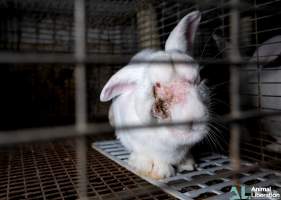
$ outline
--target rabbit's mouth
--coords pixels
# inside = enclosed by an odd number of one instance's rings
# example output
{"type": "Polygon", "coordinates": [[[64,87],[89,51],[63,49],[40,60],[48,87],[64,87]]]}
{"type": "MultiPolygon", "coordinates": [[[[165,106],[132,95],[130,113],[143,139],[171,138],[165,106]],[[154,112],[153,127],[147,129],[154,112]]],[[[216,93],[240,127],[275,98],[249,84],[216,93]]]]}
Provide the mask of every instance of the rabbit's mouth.
{"type": "Polygon", "coordinates": [[[199,140],[203,138],[205,131],[205,126],[203,125],[189,125],[191,126],[179,127],[175,127],[169,128],[169,132],[174,136],[181,138],[193,140],[199,140]]]}
{"type": "Polygon", "coordinates": [[[184,135],[188,135],[193,134],[191,133],[195,131],[195,129],[193,125],[188,125],[190,126],[180,127],[175,127],[169,128],[171,133],[175,134],[184,135]]]}

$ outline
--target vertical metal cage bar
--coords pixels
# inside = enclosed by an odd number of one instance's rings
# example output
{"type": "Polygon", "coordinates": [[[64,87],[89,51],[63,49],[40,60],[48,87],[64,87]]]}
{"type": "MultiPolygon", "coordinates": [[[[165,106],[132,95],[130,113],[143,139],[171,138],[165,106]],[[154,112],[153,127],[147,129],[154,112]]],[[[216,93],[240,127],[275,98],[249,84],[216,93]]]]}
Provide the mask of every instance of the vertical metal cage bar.
{"type": "Polygon", "coordinates": [[[87,117],[86,94],[86,77],[85,70],[86,72],[85,65],[85,59],[86,55],[85,46],[85,5],[84,0],[75,0],[75,54],[76,62],[77,62],[75,70],[76,98],[76,123],[77,129],[80,133],[86,130],[87,122],[87,117]]]}
{"type": "MultiPolygon", "coordinates": [[[[262,109],[261,105],[262,97],[262,91],[261,93],[262,88],[261,79],[261,75],[262,71],[261,66],[259,63],[259,51],[257,51],[257,57],[256,59],[257,63],[256,68],[257,66],[257,83],[258,81],[257,88],[258,95],[257,102],[257,108],[260,113],[262,109]]],[[[256,32],[255,37],[255,44],[258,48],[259,33],[258,35],[258,22],[257,17],[258,19],[257,11],[255,8],[254,15],[254,31],[256,32]]],[[[264,149],[263,147],[265,146],[264,141],[263,139],[260,139],[260,143],[261,161],[264,162],[264,149]]],[[[260,122],[262,121],[259,119],[258,119],[259,123],[258,124],[258,130],[263,130],[261,129],[262,127],[260,122]]],[[[259,138],[263,138],[263,132],[259,131],[259,138]]],[[[254,6],[257,7],[257,0],[254,0],[254,6]]]]}
{"type": "MultiPolygon", "coordinates": [[[[76,129],[80,134],[85,132],[87,127],[87,117],[86,78],[85,59],[86,55],[85,44],[85,25],[86,27],[85,18],[85,0],[75,0],[74,9],[74,20],[75,22],[74,26],[75,32],[75,56],[76,60],[75,75],[75,99],[76,129]]],[[[87,163],[86,156],[87,152],[86,147],[86,142],[84,137],[78,137],[76,145],[77,166],[78,178],[78,183],[80,199],[86,199],[87,197],[87,163]]]]}
{"type": "MultiPolygon", "coordinates": [[[[230,21],[230,35],[231,43],[230,60],[232,62],[239,63],[240,59],[239,46],[239,28],[240,20],[238,6],[239,8],[239,0],[231,0],[230,21]]],[[[232,117],[238,117],[240,113],[239,84],[240,79],[239,76],[239,66],[236,64],[231,64],[233,65],[230,70],[230,83],[231,81],[230,90],[231,113],[232,117]]],[[[239,153],[240,128],[239,124],[235,123],[231,125],[230,134],[230,153],[231,163],[234,171],[239,172],[240,168],[240,151],[239,153]]],[[[236,179],[237,184],[239,184],[239,179],[236,179]]]]}

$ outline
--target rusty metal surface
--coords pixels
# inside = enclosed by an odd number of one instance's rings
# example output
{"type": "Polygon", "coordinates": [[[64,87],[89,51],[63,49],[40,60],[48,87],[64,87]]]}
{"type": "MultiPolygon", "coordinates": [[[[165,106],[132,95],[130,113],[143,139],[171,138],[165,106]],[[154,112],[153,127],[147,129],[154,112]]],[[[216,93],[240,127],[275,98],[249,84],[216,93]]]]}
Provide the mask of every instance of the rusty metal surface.
{"type": "MultiPolygon", "coordinates": [[[[19,145],[11,149],[0,149],[0,200],[10,199],[8,200],[17,199],[35,200],[44,199],[77,199],[79,192],[78,185],[77,165],[75,155],[75,142],[70,140],[69,141],[19,145]]],[[[87,175],[88,179],[87,188],[87,194],[90,199],[105,199],[120,200],[120,199],[152,200],[161,199],[166,200],[174,199],[156,187],[150,184],[136,175],[115,163],[101,154],[94,150],[88,148],[87,161],[88,159],[87,170],[87,175]]]]}

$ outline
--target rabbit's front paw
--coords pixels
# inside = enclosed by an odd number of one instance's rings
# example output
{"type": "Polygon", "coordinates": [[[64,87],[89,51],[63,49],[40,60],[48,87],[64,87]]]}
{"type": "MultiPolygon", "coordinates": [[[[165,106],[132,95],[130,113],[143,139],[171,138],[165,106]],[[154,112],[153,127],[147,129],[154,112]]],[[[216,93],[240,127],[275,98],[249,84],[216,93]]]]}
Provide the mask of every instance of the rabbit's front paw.
{"type": "Polygon", "coordinates": [[[134,168],[135,171],[139,174],[143,176],[146,176],[155,179],[161,179],[169,177],[174,175],[175,173],[173,166],[165,162],[157,160],[154,160],[142,154],[141,155],[139,154],[132,153],[130,156],[129,161],[129,165],[134,168]]]}
{"type": "Polygon", "coordinates": [[[156,160],[154,160],[153,163],[153,165],[151,173],[149,175],[151,178],[156,179],[162,179],[170,177],[175,175],[175,170],[171,164],[162,161],[156,160]]]}
{"type": "Polygon", "coordinates": [[[187,158],[183,160],[177,167],[179,172],[188,171],[192,171],[196,169],[196,165],[195,162],[193,158],[187,158]]]}
{"type": "Polygon", "coordinates": [[[153,161],[146,156],[142,154],[140,154],[132,153],[129,158],[129,165],[139,174],[144,176],[148,176],[148,175],[152,170],[153,165],[153,161]]]}

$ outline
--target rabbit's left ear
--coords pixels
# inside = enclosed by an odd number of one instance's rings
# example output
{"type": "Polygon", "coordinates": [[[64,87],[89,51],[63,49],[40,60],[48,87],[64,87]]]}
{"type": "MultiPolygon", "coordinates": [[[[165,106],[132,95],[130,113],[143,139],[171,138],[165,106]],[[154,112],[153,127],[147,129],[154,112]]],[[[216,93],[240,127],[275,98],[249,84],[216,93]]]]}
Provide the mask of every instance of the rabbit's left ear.
{"type": "Polygon", "coordinates": [[[165,51],[169,51],[173,50],[178,51],[185,53],[187,52],[190,53],[192,52],[193,43],[198,26],[201,19],[201,15],[199,11],[193,11],[184,17],[177,25],[170,34],[166,42],[165,47],[165,51]]]}

